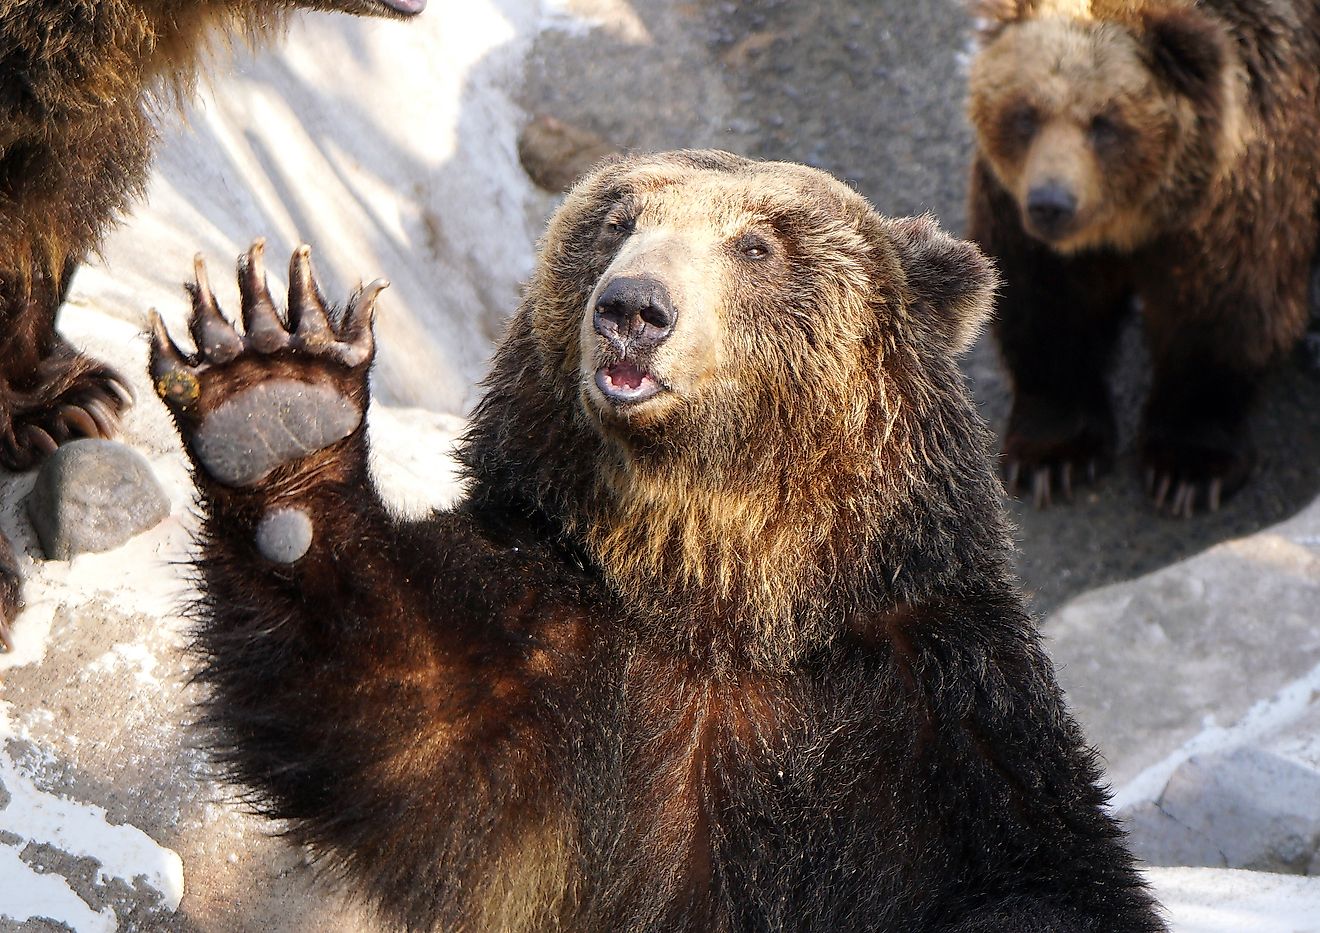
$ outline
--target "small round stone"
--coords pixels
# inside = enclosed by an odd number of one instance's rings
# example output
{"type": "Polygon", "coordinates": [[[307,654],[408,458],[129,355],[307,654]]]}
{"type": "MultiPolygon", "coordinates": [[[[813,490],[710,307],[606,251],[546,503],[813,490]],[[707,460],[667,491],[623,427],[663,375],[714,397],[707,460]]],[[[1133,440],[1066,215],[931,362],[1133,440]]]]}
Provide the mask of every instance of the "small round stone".
{"type": "Polygon", "coordinates": [[[267,512],[256,528],[256,542],[261,555],[273,562],[285,564],[294,563],[306,554],[312,542],[313,526],[311,519],[303,510],[294,508],[278,508],[267,512]]]}
{"type": "Polygon", "coordinates": [[[78,554],[108,551],[161,522],[170,512],[170,501],[143,455],[119,442],[96,439],[81,439],[64,444],[42,465],[25,507],[47,558],[67,561],[78,554]]]}

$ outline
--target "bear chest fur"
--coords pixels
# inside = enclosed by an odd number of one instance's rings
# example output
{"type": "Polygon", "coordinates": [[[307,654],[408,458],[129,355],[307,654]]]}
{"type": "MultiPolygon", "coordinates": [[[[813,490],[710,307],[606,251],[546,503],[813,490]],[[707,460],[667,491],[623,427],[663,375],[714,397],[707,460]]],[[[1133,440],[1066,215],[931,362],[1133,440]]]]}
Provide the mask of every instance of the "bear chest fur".
{"type": "Polygon", "coordinates": [[[600,723],[602,735],[613,736],[590,783],[577,795],[582,827],[597,827],[598,837],[585,839],[585,888],[603,876],[628,880],[586,897],[584,927],[604,921],[634,929],[738,929],[791,923],[804,911],[845,925],[862,911],[871,919],[896,910],[895,917],[919,909],[906,901],[945,846],[925,833],[939,823],[917,777],[925,762],[931,728],[907,697],[912,682],[892,669],[857,670],[856,676],[824,682],[809,673],[712,675],[675,660],[637,653],[626,665],[612,723],[600,723]]]}

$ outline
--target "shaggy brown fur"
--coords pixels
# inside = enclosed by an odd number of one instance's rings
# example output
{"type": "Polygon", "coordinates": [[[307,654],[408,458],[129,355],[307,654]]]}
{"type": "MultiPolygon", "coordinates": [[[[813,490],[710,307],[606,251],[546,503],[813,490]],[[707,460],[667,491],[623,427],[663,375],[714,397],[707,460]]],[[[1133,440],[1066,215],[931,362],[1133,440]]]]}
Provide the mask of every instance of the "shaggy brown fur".
{"type": "Polygon", "coordinates": [[[1042,505],[1059,488],[1103,465],[1111,457],[1114,428],[1105,377],[1120,322],[1136,296],[1141,300],[1154,369],[1154,384],[1146,410],[1142,452],[1147,484],[1157,506],[1178,515],[1214,507],[1248,478],[1252,457],[1246,422],[1260,378],[1300,338],[1306,323],[1308,271],[1317,246],[1317,208],[1320,204],[1320,4],[1315,0],[993,1],[974,5],[984,17],[985,41],[971,71],[969,112],[979,147],[972,175],[972,236],[999,261],[1007,279],[997,332],[1017,392],[1004,452],[1010,488],[1025,476],[1042,505]]]}
{"type": "MultiPolygon", "coordinates": [[[[983,322],[996,279],[984,256],[923,220],[886,220],[844,185],[812,169],[706,151],[632,158],[602,167],[575,187],[549,226],[536,273],[505,339],[460,454],[470,485],[457,507],[412,523],[390,515],[370,480],[364,428],[243,486],[216,481],[199,438],[215,439],[218,412],[242,410],[230,433],[237,451],[262,447],[247,425],[307,436],[260,403],[264,385],[330,386],[360,416],[367,406],[367,362],[343,362],[368,343],[366,294],[354,299],[332,345],[301,253],[293,262],[288,336],[243,343],[219,321],[202,286],[194,307],[205,351],[186,357],[158,327],[151,369],[193,457],[203,513],[198,642],[217,752],[260,809],[283,820],[349,888],[402,927],[454,931],[945,931],[949,933],[1112,933],[1163,929],[1104,806],[1095,762],[1068,714],[1009,571],[1008,540],[982,426],[954,358],[983,322]],[[257,530],[292,509],[313,524],[311,547],[298,559],[271,560],[257,530]]],[[[250,272],[256,252],[241,262],[246,330],[269,335],[275,311],[250,272]]]]}
{"type": "MultiPolygon", "coordinates": [[[[55,317],[74,270],[146,183],[152,141],[151,110],[187,91],[209,43],[230,37],[270,35],[290,11],[298,7],[401,16],[411,4],[375,0],[0,0],[0,468],[27,470],[59,444],[78,437],[109,437],[131,398],[125,383],[104,365],[74,350],[55,331],[55,317]]],[[[17,580],[0,581],[0,645],[7,645],[7,626],[16,608],[17,580]]]]}

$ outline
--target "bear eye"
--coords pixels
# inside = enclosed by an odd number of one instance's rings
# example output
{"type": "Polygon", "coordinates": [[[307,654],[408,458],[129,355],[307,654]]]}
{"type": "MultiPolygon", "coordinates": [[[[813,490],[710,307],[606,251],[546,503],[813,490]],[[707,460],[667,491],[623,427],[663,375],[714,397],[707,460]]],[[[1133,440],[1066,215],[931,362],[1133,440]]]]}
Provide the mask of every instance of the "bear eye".
{"type": "Polygon", "coordinates": [[[745,233],[735,241],[734,247],[741,257],[755,261],[763,260],[769,256],[772,250],[771,244],[764,236],[754,233],[745,233]]]}
{"type": "Polygon", "coordinates": [[[1039,121],[1039,114],[1033,106],[1024,103],[1013,108],[1008,114],[1005,121],[1005,126],[1011,135],[1027,140],[1035,134],[1039,121]]]}
{"type": "Polygon", "coordinates": [[[1113,117],[1102,114],[1094,117],[1091,122],[1089,129],[1089,134],[1093,145],[1097,147],[1111,146],[1121,140],[1124,131],[1122,125],[1113,117]]]}
{"type": "Polygon", "coordinates": [[[612,215],[606,219],[604,226],[607,231],[619,235],[627,235],[631,233],[635,230],[636,222],[635,216],[630,213],[623,214],[612,215]]]}

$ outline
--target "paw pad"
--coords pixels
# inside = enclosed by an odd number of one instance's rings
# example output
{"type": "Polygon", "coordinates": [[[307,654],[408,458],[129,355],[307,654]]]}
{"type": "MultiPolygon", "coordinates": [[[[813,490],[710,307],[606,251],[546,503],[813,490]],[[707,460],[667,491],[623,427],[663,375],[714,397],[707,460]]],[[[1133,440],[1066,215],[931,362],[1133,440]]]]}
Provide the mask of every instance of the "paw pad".
{"type": "Polygon", "coordinates": [[[275,380],[255,385],[227,399],[206,417],[193,439],[193,450],[211,475],[219,482],[233,486],[247,486],[258,482],[279,466],[327,447],[352,433],[361,420],[361,413],[354,403],[329,386],[286,380],[275,380]]]}
{"type": "Polygon", "coordinates": [[[310,548],[313,534],[313,526],[310,518],[302,509],[290,508],[277,508],[266,513],[256,528],[256,544],[263,557],[275,563],[291,564],[302,558],[310,548]]]}

